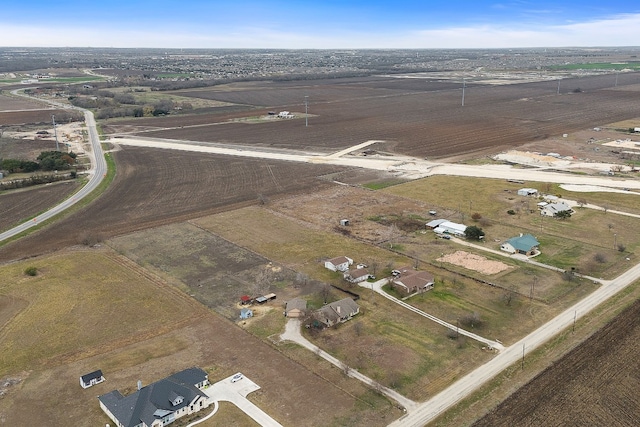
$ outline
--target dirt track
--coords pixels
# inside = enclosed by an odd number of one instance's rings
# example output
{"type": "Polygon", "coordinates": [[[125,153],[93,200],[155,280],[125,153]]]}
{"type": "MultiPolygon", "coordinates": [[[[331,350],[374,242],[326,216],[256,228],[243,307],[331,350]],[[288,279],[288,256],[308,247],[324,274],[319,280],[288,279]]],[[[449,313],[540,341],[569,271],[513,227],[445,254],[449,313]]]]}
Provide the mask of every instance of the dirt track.
{"type": "Polygon", "coordinates": [[[473,427],[562,425],[581,426],[637,426],[640,412],[640,401],[636,398],[640,392],[640,364],[636,361],[640,347],[640,300],[633,305],[589,339],[544,371],[487,415],[475,423],[473,427]]]}

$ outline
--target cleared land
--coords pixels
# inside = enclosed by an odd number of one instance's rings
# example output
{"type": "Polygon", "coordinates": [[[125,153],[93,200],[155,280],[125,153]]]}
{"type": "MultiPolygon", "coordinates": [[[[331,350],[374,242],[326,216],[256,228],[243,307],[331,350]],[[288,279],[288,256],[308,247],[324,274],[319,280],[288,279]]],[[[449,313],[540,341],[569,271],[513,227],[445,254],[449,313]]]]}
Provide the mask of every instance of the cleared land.
{"type": "Polygon", "coordinates": [[[178,153],[169,151],[128,148],[114,154],[118,167],[115,180],[108,190],[97,200],[82,210],[56,223],[56,227],[51,227],[8,245],[0,249],[0,260],[9,260],[34,255],[34,247],[39,254],[79,243],[81,237],[90,234],[102,238],[106,238],[138,230],[197,217],[209,213],[232,209],[238,206],[258,203],[259,195],[267,197],[308,189],[316,189],[328,185],[326,181],[316,180],[317,176],[341,170],[331,166],[313,166],[288,162],[264,162],[238,158],[232,159],[221,156],[203,156],[196,153],[178,153]]]}
{"type": "Polygon", "coordinates": [[[448,157],[454,155],[489,152],[591,127],[637,116],[635,111],[636,97],[632,90],[637,84],[637,73],[629,73],[615,89],[610,75],[563,80],[561,94],[556,96],[556,82],[541,82],[512,85],[468,85],[464,108],[460,104],[461,89],[450,82],[440,82],[427,79],[399,79],[395,78],[327,80],[308,85],[275,83],[263,83],[249,87],[239,85],[235,91],[224,88],[178,92],[182,96],[199,97],[234,103],[264,107],[249,115],[256,116],[270,110],[285,110],[304,117],[304,96],[309,96],[310,126],[305,127],[302,119],[267,121],[256,124],[229,122],[229,118],[203,114],[197,123],[191,119],[183,124],[175,117],[138,121],[111,121],[107,132],[118,132],[119,125],[170,127],[174,128],[143,134],[164,138],[279,147],[283,148],[331,151],[372,139],[388,140],[388,150],[419,157],[448,157]]]}
{"type": "Polygon", "coordinates": [[[598,425],[633,426],[637,425],[640,403],[637,398],[640,369],[636,356],[640,348],[640,300],[636,302],[586,341],[544,371],[479,421],[473,424],[474,427],[491,426],[530,426],[549,425],[551,419],[554,425],[570,425],[583,426],[598,425]]]}
{"type": "Polygon", "coordinates": [[[4,231],[49,208],[61,200],[70,195],[80,187],[78,181],[66,181],[48,185],[0,193],[0,204],[2,208],[0,211],[0,231],[4,231]]]}

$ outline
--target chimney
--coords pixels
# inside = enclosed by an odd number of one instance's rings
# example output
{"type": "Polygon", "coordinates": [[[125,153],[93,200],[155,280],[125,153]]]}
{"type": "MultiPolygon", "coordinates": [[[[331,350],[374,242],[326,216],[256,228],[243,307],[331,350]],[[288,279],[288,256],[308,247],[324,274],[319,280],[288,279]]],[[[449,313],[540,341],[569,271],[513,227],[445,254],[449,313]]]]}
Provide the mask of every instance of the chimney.
{"type": "Polygon", "coordinates": [[[340,316],[341,312],[341,307],[339,304],[336,309],[337,312],[340,316]]]}
{"type": "Polygon", "coordinates": [[[142,382],[143,381],[139,380],[137,382],[137,390],[140,390],[142,387],[142,382]]]}

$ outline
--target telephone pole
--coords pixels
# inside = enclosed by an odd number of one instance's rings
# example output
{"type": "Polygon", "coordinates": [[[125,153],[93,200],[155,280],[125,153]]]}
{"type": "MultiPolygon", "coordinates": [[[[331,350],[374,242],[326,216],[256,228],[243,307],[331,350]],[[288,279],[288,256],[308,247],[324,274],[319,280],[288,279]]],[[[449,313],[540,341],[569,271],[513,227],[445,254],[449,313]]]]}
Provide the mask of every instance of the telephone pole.
{"type": "Polygon", "coordinates": [[[52,115],[52,122],[54,130],[55,139],[56,143],[56,151],[60,151],[59,146],[58,138],[57,134],[57,130],[55,120],[55,115],[52,115]]]}

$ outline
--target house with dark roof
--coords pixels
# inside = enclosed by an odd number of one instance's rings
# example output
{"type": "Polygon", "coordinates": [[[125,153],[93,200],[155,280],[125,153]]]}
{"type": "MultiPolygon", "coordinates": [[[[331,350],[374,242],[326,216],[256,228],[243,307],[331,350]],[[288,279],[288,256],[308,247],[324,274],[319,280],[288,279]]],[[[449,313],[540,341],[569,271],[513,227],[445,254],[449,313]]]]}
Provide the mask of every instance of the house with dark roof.
{"type": "Polygon", "coordinates": [[[315,312],[314,315],[315,319],[324,324],[325,326],[330,327],[338,323],[343,323],[349,320],[354,316],[359,313],[359,305],[352,299],[348,297],[341,300],[330,303],[315,312]]]}
{"type": "Polygon", "coordinates": [[[195,413],[209,406],[208,396],[201,390],[209,384],[207,373],[200,368],[192,367],[179,372],[145,387],[141,387],[134,393],[128,396],[123,396],[117,389],[98,397],[101,408],[118,427],[162,427],[186,415],[195,413]]]}
{"type": "Polygon", "coordinates": [[[539,244],[540,244],[535,237],[530,234],[522,234],[518,237],[514,237],[508,240],[500,246],[500,250],[514,254],[516,253],[521,254],[529,256],[534,255],[538,252],[539,244]]]}
{"type": "Polygon", "coordinates": [[[90,373],[80,376],[80,385],[85,389],[100,383],[104,381],[105,379],[101,370],[97,370],[90,373]]]}
{"type": "Polygon", "coordinates": [[[392,287],[407,295],[418,292],[424,292],[432,289],[434,285],[434,277],[431,273],[424,271],[417,271],[410,267],[406,267],[392,271],[394,272],[394,277],[390,283],[392,287]]]}

